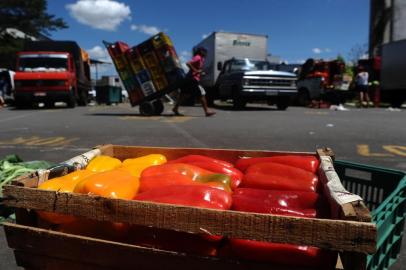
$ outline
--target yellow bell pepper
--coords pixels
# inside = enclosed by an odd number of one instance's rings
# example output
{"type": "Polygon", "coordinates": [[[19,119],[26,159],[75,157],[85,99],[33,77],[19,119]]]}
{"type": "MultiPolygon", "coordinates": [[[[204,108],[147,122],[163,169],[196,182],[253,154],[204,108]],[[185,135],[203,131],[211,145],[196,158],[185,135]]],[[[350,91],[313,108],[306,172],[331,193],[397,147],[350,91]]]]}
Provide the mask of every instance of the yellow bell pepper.
{"type": "Polygon", "coordinates": [[[86,170],[92,171],[95,172],[103,172],[115,169],[121,166],[122,164],[120,160],[119,159],[108,156],[101,155],[96,157],[90,161],[86,168],[86,170]]]}
{"type": "Polygon", "coordinates": [[[79,193],[93,195],[97,195],[110,198],[132,199],[136,195],[138,191],[139,185],[139,178],[132,175],[129,171],[120,168],[112,170],[94,174],[84,179],[77,184],[74,189],[74,192],[79,193]]]}
{"type": "MultiPolygon", "coordinates": [[[[67,192],[73,192],[74,189],[77,183],[81,181],[91,175],[95,173],[87,170],[79,170],[74,172],[73,172],[64,176],[55,178],[47,181],[38,186],[38,189],[46,190],[50,191],[67,192]]],[[[51,223],[55,224],[59,224],[75,221],[75,217],[67,215],[59,214],[51,212],[37,211],[38,215],[43,219],[51,223]]]]}
{"type": "Polygon", "coordinates": [[[143,170],[151,166],[159,165],[163,164],[167,162],[167,160],[165,156],[160,154],[149,154],[151,155],[146,155],[141,157],[128,159],[124,160],[121,168],[127,170],[134,176],[140,177],[141,174],[143,170]]]}

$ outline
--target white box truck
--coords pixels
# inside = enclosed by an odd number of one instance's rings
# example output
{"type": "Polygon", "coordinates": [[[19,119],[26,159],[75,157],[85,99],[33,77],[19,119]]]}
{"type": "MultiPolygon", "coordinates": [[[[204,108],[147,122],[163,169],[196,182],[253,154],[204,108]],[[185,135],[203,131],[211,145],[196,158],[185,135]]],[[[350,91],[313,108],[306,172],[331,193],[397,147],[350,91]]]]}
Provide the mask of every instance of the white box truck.
{"type": "Polygon", "coordinates": [[[208,52],[203,69],[204,73],[201,80],[201,84],[206,90],[208,100],[221,99],[223,100],[232,99],[234,108],[239,109],[243,108],[247,102],[262,100],[268,101],[269,104],[276,104],[278,109],[284,110],[288,107],[291,98],[297,94],[296,80],[296,75],[292,73],[271,70],[271,65],[267,60],[267,36],[263,35],[244,34],[225,32],[214,32],[194,47],[205,47],[208,52]]]}
{"type": "Polygon", "coordinates": [[[381,90],[382,100],[390,102],[392,107],[400,107],[406,100],[406,43],[406,39],[385,44],[382,46],[381,71],[381,90]]]}

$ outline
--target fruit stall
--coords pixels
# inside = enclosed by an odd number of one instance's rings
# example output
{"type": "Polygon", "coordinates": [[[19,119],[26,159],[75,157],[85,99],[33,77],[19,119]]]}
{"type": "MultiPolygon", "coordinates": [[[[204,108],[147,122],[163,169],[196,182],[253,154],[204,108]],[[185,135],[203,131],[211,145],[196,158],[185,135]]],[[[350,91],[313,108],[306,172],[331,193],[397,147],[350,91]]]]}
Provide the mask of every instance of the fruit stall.
{"type": "MultiPolygon", "coordinates": [[[[313,153],[300,152],[150,147],[103,145],[49,169],[37,171],[19,178],[4,187],[4,204],[16,208],[16,223],[3,223],[9,247],[13,249],[18,265],[28,269],[125,269],[133,268],[148,269],[208,269],[327,269],[378,269],[372,267],[371,255],[377,251],[377,237],[380,233],[379,221],[372,222],[371,214],[361,197],[345,189],[340,178],[335,169],[334,155],[330,149],[319,149],[313,153]]],[[[346,171],[345,163],[338,162],[338,169],[359,180],[354,172],[366,171],[365,167],[352,167],[346,171]]],[[[375,201],[384,204],[394,194],[384,194],[375,201]]],[[[400,203],[396,208],[400,214],[405,205],[400,203]]],[[[387,251],[380,251],[383,258],[387,251]]]]}

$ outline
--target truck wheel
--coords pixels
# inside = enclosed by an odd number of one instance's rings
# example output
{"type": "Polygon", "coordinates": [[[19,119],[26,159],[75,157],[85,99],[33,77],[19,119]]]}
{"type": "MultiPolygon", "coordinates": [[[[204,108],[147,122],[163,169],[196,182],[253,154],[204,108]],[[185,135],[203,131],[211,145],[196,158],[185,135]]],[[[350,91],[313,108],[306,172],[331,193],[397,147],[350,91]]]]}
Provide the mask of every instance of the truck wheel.
{"type": "Polygon", "coordinates": [[[87,106],[88,102],[88,96],[86,92],[87,91],[82,91],[81,90],[80,95],[78,103],[79,106],[87,106]]]}
{"type": "Polygon", "coordinates": [[[56,104],[52,101],[45,101],[45,107],[48,108],[53,108],[55,105],[56,104]]]}
{"type": "Polygon", "coordinates": [[[233,102],[233,107],[235,110],[239,110],[244,109],[247,103],[246,99],[242,97],[241,96],[238,89],[233,89],[233,98],[232,96],[233,102]]]}
{"type": "Polygon", "coordinates": [[[276,103],[277,109],[280,110],[286,110],[288,108],[289,104],[289,98],[279,98],[276,103]]]}
{"type": "Polygon", "coordinates": [[[308,106],[311,102],[310,95],[308,90],[304,88],[300,89],[299,89],[297,97],[297,104],[300,106],[308,106]]]}
{"type": "Polygon", "coordinates": [[[32,102],[30,101],[25,100],[20,98],[16,98],[14,102],[14,104],[15,108],[20,109],[24,109],[29,107],[30,105],[31,107],[32,102]]]}
{"type": "Polygon", "coordinates": [[[66,101],[68,109],[69,108],[75,108],[76,106],[76,98],[72,89],[71,90],[68,96],[66,101]]]}
{"type": "Polygon", "coordinates": [[[144,116],[150,116],[154,115],[155,111],[155,107],[153,103],[151,102],[145,102],[140,105],[139,110],[140,114],[144,116]]]}
{"type": "Polygon", "coordinates": [[[154,109],[154,115],[161,115],[164,110],[164,105],[161,100],[157,100],[152,102],[154,109]]]}

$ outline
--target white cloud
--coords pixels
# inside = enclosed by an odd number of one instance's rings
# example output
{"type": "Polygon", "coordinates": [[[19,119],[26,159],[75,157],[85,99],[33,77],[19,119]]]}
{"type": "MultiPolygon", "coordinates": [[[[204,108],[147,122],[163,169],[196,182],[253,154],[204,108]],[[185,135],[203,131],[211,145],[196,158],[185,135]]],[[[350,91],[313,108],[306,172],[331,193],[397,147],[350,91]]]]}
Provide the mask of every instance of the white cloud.
{"type": "Polygon", "coordinates": [[[312,51],[314,54],[329,53],[332,51],[330,48],[323,48],[325,49],[321,48],[316,48],[318,47],[314,48],[313,47],[312,51]]]}
{"type": "Polygon", "coordinates": [[[87,50],[91,59],[93,59],[109,63],[112,63],[110,64],[97,64],[97,68],[96,70],[96,65],[91,65],[92,78],[96,80],[96,72],[99,80],[102,75],[110,75],[115,74],[117,73],[113,64],[111,58],[108,53],[107,49],[104,48],[100,46],[97,45],[92,48],[87,50]]]}
{"type": "Polygon", "coordinates": [[[314,48],[312,49],[313,53],[318,54],[322,53],[322,49],[318,48],[314,48]]]}
{"type": "Polygon", "coordinates": [[[155,26],[139,25],[131,25],[131,30],[136,31],[138,31],[148,35],[153,35],[157,34],[162,31],[162,30],[155,26]]]}
{"type": "Polygon", "coordinates": [[[202,40],[203,39],[207,38],[210,34],[208,32],[207,34],[203,34],[202,36],[202,40]]]}
{"type": "Polygon", "coordinates": [[[131,11],[129,6],[123,3],[117,1],[111,0],[79,0],[75,3],[66,5],[66,8],[69,12],[71,16],[81,23],[92,27],[98,29],[106,30],[111,31],[115,31],[120,24],[126,19],[130,19],[131,11]]]}
{"type": "Polygon", "coordinates": [[[108,53],[106,49],[101,47],[97,45],[92,48],[87,50],[91,58],[98,59],[103,59],[108,57],[108,53]]]}

